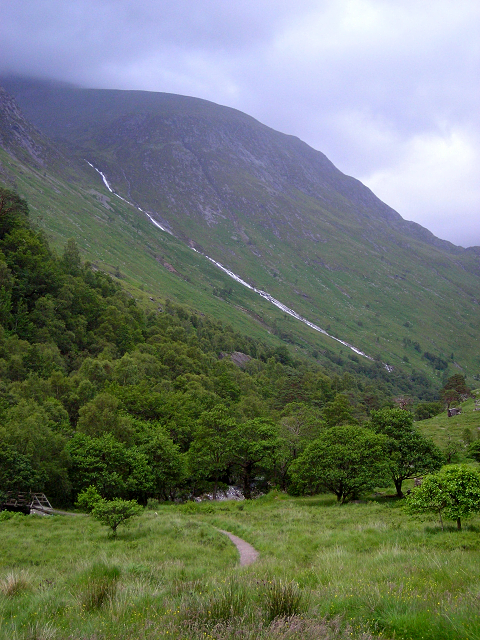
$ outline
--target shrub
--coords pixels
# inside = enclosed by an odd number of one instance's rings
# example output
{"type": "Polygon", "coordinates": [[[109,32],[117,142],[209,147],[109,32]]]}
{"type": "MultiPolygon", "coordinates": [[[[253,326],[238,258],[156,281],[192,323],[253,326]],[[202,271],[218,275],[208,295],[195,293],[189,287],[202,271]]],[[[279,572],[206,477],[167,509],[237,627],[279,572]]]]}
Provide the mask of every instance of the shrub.
{"type": "Polygon", "coordinates": [[[236,580],[232,579],[222,590],[212,595],[207,604],[208,608],[207,613],[208,622],[215,624],[221,621],[227,621],[242,615],[247,603],[247,594],[245,588],[236,580]]]}
{"type": "Polygon", "coordinates": [[[457,528],[461,531],[461,518],[467,518],[480,511],[480,476],[478,472],[464,465],[448,465],[435,475],[429,475],[424,478],[421,486],[414,488],[406,500],[407,508],[411,513],[436,513],[439,517],[442,528],[443,524],[442,513],[449,519],[457,521],[457,528]]]}
{"type": "Polygon", "coordinates": [[[78,494],[76,503],[75,504],[76,507],[88,513],[92,512],[95,507],[102,499],[95,486],[91,485],[78,494]]]}
{"type": "Polygon", "coordinates": [[[0,522],[19,518],[21,519],[25,517],[24,513],[5,510],[0,512],[0,522]]]}
{"type": "Polygon", "coordinates": [[[155,511],[161,506],[161,504],[159,500],[154,498],[148,498],[147,501],[146,509],[148,510],[155,511]]]}

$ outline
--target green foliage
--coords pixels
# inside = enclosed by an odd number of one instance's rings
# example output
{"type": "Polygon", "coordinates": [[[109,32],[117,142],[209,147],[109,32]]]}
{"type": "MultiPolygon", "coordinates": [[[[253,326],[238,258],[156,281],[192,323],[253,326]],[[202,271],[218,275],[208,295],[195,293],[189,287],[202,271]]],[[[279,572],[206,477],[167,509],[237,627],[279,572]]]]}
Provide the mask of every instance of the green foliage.
{"type": "Polygon", "coordinates": [[[424,478],[421,486],[414,488],[411,494],[407,496],[407,508],[413,513],[427,513],[432,512],[438,514],[443,529],[442,513],[446,518],[457,521],[457,528],[461,530],[461,518],[467,518],[480,511],[480,473],[464,465],[448,465],[435,475],[429,475],[424,478]]]}
{"type": "Polygon", "coordinates": [[[230,431],[227,440],[231,453],[232,460],[241,481],[245,498],[249,500],[252,496],[252,482],[259,471],[273,461],[275,453],[280,445],[277,429],[272,422],[264,419],[257,418],[238,425],[230,431]]]}
{"type": "Polygon", "coordinates": [[[97,502],[91,513],[94,519],[98,520],[102,524],[110,528],[114,537],[116,536],[118,526],[130,524],[131,519],[138,516],[142,513],[142,508],[136,501],[132,500],[128,501],[117,498],[112,500],[101,500],[97,502]]]}
{"type": "Polygon", "coordinates": [[[94,486],[103,498],[142,496],[152,488],[152,477],[147,458],[137,447],[128,447],[123,443],[116,440],[112,434],[106,434],[97,439],[81,434],[76,434],[67,444],[66,448],[71,460],[70,476],[75,495],[90,486],[94,486]]]}
{"type": "Polygon", "coordinates": [[[42,486],[42,477],[33,467],[31,458],[27,455],[21,453],[13,447],[5,443],[0,443],[0,488],[2,492],[15,491],[35,490],[42,486]]]}
{"type": "Polygon", "coordinates": [[[419,527],[417,522],[406,515],[399,502],[382,495],[361,503],[351,503],[338,508],[332,495],[296,498],[283,495],[283,499],[261,499],[246,503],[242,512],[229,502],[209,503],[210,510],[184,514],[182,505],[159,505],[155,512],[146,511],[122,537],[114,540],[101,533],[102,525],[85,517],[17,518],[1,523],[0,580],[5,580],[10,573],[28,572],[30,587],[11,598],[0,593],[1,631],[6,638],[26,637],[92,638],[115,640],[120,636],[150,640],[170,637],[197,640],[211,635],[220,640],[243,638],[262,640],[334,640],[395,638],[399,640],[455,640],[477,636],[480,630],[480,613],[477,606],[480,545],[478,534],[480,515],[473,517],[470,525],[454,535],[437,527],[419,527]],[[299,614],[286,618],[278,617],[268,625],[269,611],[265,594],[270,581],[277,583],[278,603],[283,599],[280,585],[290,585],[303,595],[299,614]],[[226,536],[215,530],[214,526],[237,533],[260,551],[260,560],[244,571],[238,570],[238,554],[226,536]],[[105,595],[102,587],[88,589],[90,583],[103,574],[100,566],[112,571],[113,588],[105,595]]]}
{"type": "Polygon", "coordinates": [[[93,485],[91,485],[78,494],[76,503],[75,504],[78,508],[88,513],[89,513],[94,509],[98,502],[102,500],[101,496],[93,485]]]}
{"type": "Polygon", "coordinates": [[[395,408],[372,412],[369,425],[374,431],[387,437],[387,464],[399,497],[403,497],[402,484],[404,480],[432,472],[440,468],[443,462],[442,453],[434,443],[423,436],[414,427],[412,414],[406,410],[395,408]]]}
{"type": "Polygon", "coordinates": [[[473,458],[474,459],[478,462],[480,462],[480,440],[475,440],[468,445],[467,454],[468,456],[473,458]]]}
{"type": "Polygon", "coordinates": [[[149,498],[172,501],[234,483],[242,484],[247,498],[255,491],[266,491],[272,486],[291,487],[291,464],[328,425],[364,420],[369,411],[389,399],[396,374],[387,376],[380,366],[348,360],[349,373],[338,369],[330,358],[331,376],[320,366],[293,355],[288,348],[241,334],[229,325],[168,300],[145,310],[110,277],[82,262],[76,242],[69,238],[59,259],[42,235],[29,224],[25,202],[9,194],[13,209],[2,221],[0,240],[0,377],[0,436],[1,480],[5,488],[44,490],[54,503],[70,505],[91,485],[104,498],[136,499],[144,505],[149,498]],[[242,366],[236,366],[228,354],[243,353],[242,366]],[[380,387],[365,383],[366,378],[379,381],[380,387]]]}
{"type": "Polygon", "coordinates": [[[334,399],[325,406],[324,413],[324,417],[329,427],[333,427],[338,425],[353,424],[358,424],[353,415],[353,408],[347,396],[343,394],[337,394],[334,399]]]}
{"type": "Polygon", "coordinates": [[[151,484],[150,493],[162,500],[173,500],[184,484],[187,476],[186,462],[185,457],[180,451],[179,446],[171,439],[163,428],[157,425],[155,429],[149,430],[147,439],[140,447],[141,454],[145,455],[151,476],[151,484]]]}
{"type": "Polygon", "coordinates": [[[443,403],[439,402],[420,402],[415,408],[414,414],[416,420],[423,420],[431,418],[441,413],[443,409],[443,403]]]}
{"type": "Polygon", "coordinates": [[[362,493],[376,486],[384,484],[387,476],[388,468],[385,461],[387,444],[387,438],[370,430],[359,426],[345,425],[329,428],[310,444],[292,465],[291,472],[295,491],[312,493],[326,490],[335,494],[338,502],[344,503],[354,498],[359,498],[362,493]]]}
{"type": "Polygon", "coordinates": [[[225,405],[219,405],[201,415],[195,431],[195,435],[188,452],[189,466],[190,472],[198,479],[207,480],[211,478],[213,482],[213,499],[216,499],[219,478],[224,474],[228,466],[233,461],[233,446],[231,434],[236,425],[225,405]]]}
{"type": "Polygon", "coordinates": [[[463,395],[467,395],[471,392],[466,383],[466,379],[464,375],[457,373],[449,377],[443,388],[445,390],[451,389],[455,390],[458,394],[463,395]]]}

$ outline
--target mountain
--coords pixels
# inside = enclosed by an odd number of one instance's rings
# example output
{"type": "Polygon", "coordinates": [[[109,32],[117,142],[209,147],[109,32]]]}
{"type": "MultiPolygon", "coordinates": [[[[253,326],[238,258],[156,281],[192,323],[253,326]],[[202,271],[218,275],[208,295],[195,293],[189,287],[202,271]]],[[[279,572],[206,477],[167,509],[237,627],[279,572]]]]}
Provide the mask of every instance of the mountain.
{"type": "MultiPolygon", "coordinates": [[[[471,376],[480,373],[477,336],[480,325],[480,248],[463,249],[438,238],[416,223],[406,221],[358,181],[341,173],[325,156],[294,137],[279,133],[238,111],[195,98],[150,92],[83,89],[55,83],[10,78],[1,80],[5,89],[14,96],[27,119],[75,166],[79,178],[71,180],[86,192],[95,191],[109,206],[128,211],[117,242],[136,225],[142,225],[142,237],[135,240],[147,255],[160,235],[169,248],[160,259],[183,277],[182,281],[194,280],[191,300],[184,291],[183,301],[193,303],[196,296],[224,298],[221,314],[237,318],[242,311],[286,341],[318,354],[338,349],[330,338],[306,328],[290,315],[267,309],[264,302],[220,271],[214,276],[200,276],[205,267],[191,264],[196,254],[183,248],[192,247],[214,259],[255,288],[266,292],[316,325],[363,352],[395,368],[421,369],[434,379],[459,369],[471,376]],[[125,200],[144,211],[172,234],[161,234],[145,216],[125,200]],[[103,174],[110,188],[125,201],[114,196],[87,161],[103,174]]],[[[142,276],[136,268],[135,279],[151,291],[147,273],[142,276]]],[[[174,298],[180,277],[166,287],[174,298]]],[[[133,267],[119,260],[125,273],[131,273],[133,267]]],[[[358,357],[344,348],[341,357],[358,357]]]]}

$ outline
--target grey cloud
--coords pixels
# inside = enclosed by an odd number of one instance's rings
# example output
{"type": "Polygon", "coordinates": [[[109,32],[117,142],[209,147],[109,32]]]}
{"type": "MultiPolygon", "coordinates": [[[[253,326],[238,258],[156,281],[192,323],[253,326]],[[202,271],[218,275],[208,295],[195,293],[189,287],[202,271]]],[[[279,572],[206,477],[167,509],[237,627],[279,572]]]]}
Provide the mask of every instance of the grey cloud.
{"type": "Polygon", "coordinates": [[[472,0],[429,0],[392,3],[381,0],[305,0],[294,3],[288,0],[239,0],[233,4],[220,0],[137,1],[121,0],[64,2],[59,0],[25,0],[20,3],[0,0],[2,19],[0,29],[1,71],[53,77],[87,86],[146,89],[194,95],[242,109],[272,127],[296,135],[323,152],[342,170],[365,180],[405,216],[415,219],[450,240],[480,244],[478,173],[469,169],[464,154],[478,160],[480,153],[480,86],[478,82],[480,6],[472,0]],[[451,189],[462,189],[458,199],[467,231],[459,240],[454,196],[447,198],[452,215],[443,206],[437,232],[431,222],[440,218],[437,194],[444,186],[451,168],[451,189]],[[444,156],[441,167],[433,156],[441,149],[444,156]],[[423,187],[413,174],[414,169],[423,174],[423,187]],[[463,143],[451,144],[453,134],[463,143]]]}

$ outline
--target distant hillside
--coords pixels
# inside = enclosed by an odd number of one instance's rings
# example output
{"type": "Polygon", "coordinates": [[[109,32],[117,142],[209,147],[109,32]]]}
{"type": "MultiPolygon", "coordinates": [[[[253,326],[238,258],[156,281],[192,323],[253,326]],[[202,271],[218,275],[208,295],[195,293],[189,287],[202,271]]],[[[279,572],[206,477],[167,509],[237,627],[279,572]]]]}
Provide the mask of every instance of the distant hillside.
{"type": "MultiPolygon", "coordinates": [[[[115,192],[147,212],[185,243],[213,257],[258,289],[265,290],[312,322],[393,367],[422,370],[439,382],[450,372],[461,370],[472,377],[480,372],[478,340],[480,325],[480,248],[466,250],[439,239],[419,225],[406,221],[355,179],[344,175],[324,156],[296,138],[276,132],[241,112],[194,98],[147,92],[79,89],[57,84],[10,79],[3,82],[38,129],[52,138],[79,167],[86,159],[104,173],[115,192]]],[[[287,342],[304,346],[305,334],[294,319],[280,314],[274,325],[275,333],[287,342]]],[[[324,352],[332,343],[318,335],[306,338],[312,351],[324,352]]],[[[225,298],[236,307],[237,286],[228,294],[232,281],[219,273],[225,298]]],[[[98,174],[84,163],[92,186],[111,199],[98,174]]],[[[171,265],[181,272],[183,266],[177,263],[171,265]]],[[[151,224],[150,235],[158,233],[151,224]]]]}

